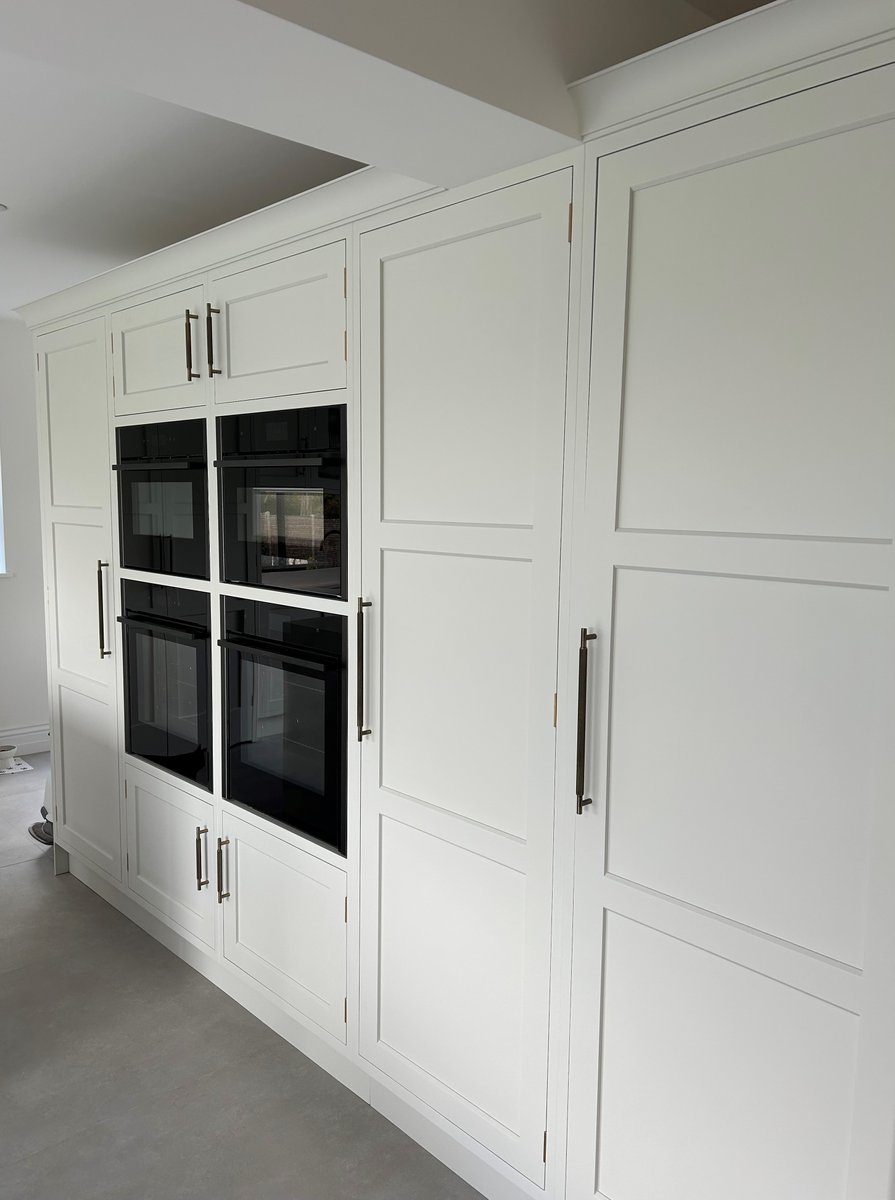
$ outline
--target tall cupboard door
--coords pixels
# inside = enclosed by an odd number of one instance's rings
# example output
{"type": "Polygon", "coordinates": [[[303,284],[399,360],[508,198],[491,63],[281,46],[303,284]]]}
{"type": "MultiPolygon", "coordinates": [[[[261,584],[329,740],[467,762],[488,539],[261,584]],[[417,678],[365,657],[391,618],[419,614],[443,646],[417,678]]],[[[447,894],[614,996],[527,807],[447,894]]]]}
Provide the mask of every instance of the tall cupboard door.
{"type": "Polygon", "coordinates": [[[372,1064],[532,1181],[544,1178],[559,539],[569,282],[568,220],[572,171],[564,170],[368,232],[361,237],[363,538],[367,686],[362,772],[360,1053],[372,1064]]]}
{"type": "Polygon", "coordinates": [[[51,730],[53,754],[56,837],[62,847],[75,852],[116,879],[121,879],[121,832],[118,770],[114,603],[112,588],[111,492],[105,320],[97,319],[37,338],[38,374],[38,424],[40,437],[45,579],[47,595],[51,730]]]}
{"type": "Polygon", "coordinates": [[[204,286],[196,285],[171,294],[140,301],[112,313],[111,321],[113,364],[114,411],[117,416],[201,405],[205,403],[208,377],[204,286]]]}
{"type": "Polygon", "coordinates": [[[215,402],[269,398],[344,388],[346,384],[346,272],[345,240],[341,240],[269,261],[236,263],[211,274],[209,300],[207,311],[210,368],[214,373],[215,402]]]}
{"type": "Polygon", "coordinates": [[[576,823],[569,1196],[635,1200],[891,1200],[895,1122],[895,786],[893,738],[895,671],[895,433],[893,312],[895,308],[895,70],[888,68],[768,104],[604,159],[599,168],[587,504],[576,551],[581,567],[573,627],[599,634],[591,653],[587,807],[576,823]]]}

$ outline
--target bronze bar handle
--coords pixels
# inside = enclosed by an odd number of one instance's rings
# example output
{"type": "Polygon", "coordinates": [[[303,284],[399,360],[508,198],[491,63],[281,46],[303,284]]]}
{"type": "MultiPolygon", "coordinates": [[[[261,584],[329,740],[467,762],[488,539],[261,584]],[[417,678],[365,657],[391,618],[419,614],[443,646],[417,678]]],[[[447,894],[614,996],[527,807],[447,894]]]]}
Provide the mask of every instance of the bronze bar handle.
{"type": "Polygon", "coordinates": [[[208,878],[202,878],[203,870],[202,836],[208,834],[208,826],[204,827],[196,827],[195,844],[197,890],[200,892],[203,886],[207,886],[210,882],[208,878]]]}
{"type": "Polygon", "coordinates": [[[188,382],[200,378],[199,373],[193,371],[192,329],[191,324],[192,319],[198,321],[198,314],[192,314],[188,308],[185,311],[185,340],[186,370],[188,382]]]}
{"type": "Polygon", "coordinates": [[[584,797],[585,781],[587,723],[588,642],[596,639],[598,635],[588,633],[586,628],[581,628],[578,662],[578,713],[577,736],[576,777],[576,814],[581,815],[585,806],[592,804],[592,799],[584,797]]]}
{"type": "Polygon", "coordinates": [[[231,844],[229,838],[222,839],[218,837],[217,842],[217,900],[218,904],[222,904],[224,898],[230,898],[230,891],[223,892],[223,846],[231,844]]]}
{"type": "Polygon", "coordinates": [[[101,660],[113,653],[105,647],[104,593],[102,568],[109,567],[108,563],[97,559],[97,577],[98,611],[99,651],[101,660]]]}
{"type": "Polygon", "coordinates": [[[210,303],[206,303],[206,335],[207,363],[209,376],[213,376],[222,373],[221,370],[214,367],[213,326],[212,315],[219,315],[221,310],[218,308],[213,308],[210,303]]]}
{"type": "Polygon", "coordinates": [[[357,739],[360,743],[365,736],[370,736],[373,730],[365,728],[364,714],[365,694],[364,670],[365,664],[365,642],[364,609],[372,606],[372,602],[365,601],[358,597],[357,616],[357,636],[356,640],[357,662],[356,678],[357,682],[357,739]]]}

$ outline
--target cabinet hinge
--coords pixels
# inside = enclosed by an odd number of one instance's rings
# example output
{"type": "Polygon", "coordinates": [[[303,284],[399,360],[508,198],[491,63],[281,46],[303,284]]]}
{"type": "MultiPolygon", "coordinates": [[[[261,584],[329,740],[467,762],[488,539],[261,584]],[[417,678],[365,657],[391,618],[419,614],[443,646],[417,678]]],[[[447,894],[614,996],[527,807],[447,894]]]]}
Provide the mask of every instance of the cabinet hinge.
{"type": "Polygon", "coordinates": [[[343,267],[343,298],[347,299],[347,267],[343,267]]]}
{"type": "Polygon", "coordinates": [[[37,367],[36,368],[38,372],[40,369],[40,357],[39,352],[36,356],[37,367]]]}
{"type": "Polygon", "coordinates": [[[126,852],[126,870],[129,874],[129,853],[126,852]]]}
{"type": "Polygon", "coordinates": [[[573,206],[570,202],[568,213],[568,241],[570,245],[572,242],[573,216],[573,206]]]}
{"type": "Polygon", "coordinates": [[[348,899],[347,894],[344,901],[344,921],[347,925],[348,921],[348,899]]]}
{"type": "Polygon", "coordinates": [[[543,1139],[543,1162],[546,1163],[547,1159],[547,1132],[545,1129],[543,1139]]]}
{"type": "Polygon", "coordinates": [[[344,359],[347,363],[347,330],[344,331],[343,346],[344,359]]]}
{"type": "Polygon", "coordinates": [[[347,997],[345,997],[344,1004],[344,1022],[347,1026],[348,1017],[347,1010],[347,997]]]}
{"type": "Polygon", "coordinates": [[[124,787],[124,795],[126,799],[128,795],[128,785],[127,780],[125,780],[124,787]]]}
{"type": "Polygon", "coordinates": [[[116,396],[116,383],[114,374],[113,372],[112,382],[113,398],[116,396]]]}
{"type": "Polygon", "coordinates": [[[553,727],[557,729],[558,696],[556,692],[553,695],[553,727]]]}

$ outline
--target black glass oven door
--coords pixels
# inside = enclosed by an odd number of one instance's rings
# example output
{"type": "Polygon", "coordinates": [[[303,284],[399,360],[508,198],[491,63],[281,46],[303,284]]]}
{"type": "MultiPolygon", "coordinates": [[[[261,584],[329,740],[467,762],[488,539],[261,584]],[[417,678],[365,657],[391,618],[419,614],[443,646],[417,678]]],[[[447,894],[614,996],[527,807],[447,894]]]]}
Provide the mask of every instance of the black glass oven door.
{"type": "Polygon", "coordinates": [[[211,779],[208,702],[209,680],[208,634],[126,617],[122,620],[125,640],[126,751],[210,790],[211,779]]]}
{"type": "Polygon", "coordinates": [[[290,652],[268,651],[224,640],[228,716],[226,736],[226,796],[267,815],[344,854],[345,850],[345,811],[343,785],[345,755],[341,663],[290,652]]]}
{"type": "Polygon", "coordinates": [[[219,464],[222,543],[222,575],[226,581],[296,592],[341,597],[345,595],[342,512],[344,484],[344,464],[334,456],[291,461],[225,460],[219,464]]]}
{"type": "Polygon", "coordinates": [[[207,496],[207,472],[205,462],[153,465],[121,464],[118,468],[121,557],[122,567],[203,579],[209,578],[207,496]]]}

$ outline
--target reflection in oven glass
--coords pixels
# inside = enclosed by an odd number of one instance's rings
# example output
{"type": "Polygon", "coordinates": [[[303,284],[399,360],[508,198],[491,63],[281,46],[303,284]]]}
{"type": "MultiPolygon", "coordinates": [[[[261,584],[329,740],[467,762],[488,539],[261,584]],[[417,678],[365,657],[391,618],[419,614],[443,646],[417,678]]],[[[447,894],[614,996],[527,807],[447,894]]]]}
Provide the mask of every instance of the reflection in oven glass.
{"type": "Polygon", "coordinates": [[[252,535],[247,541],[256,545],[261,584],[282,588],[301,587],[302,574],[313,572],[316,589],[339,591],[341,551],[341,499],[338,494],[311,487],[253,487],[238,489],[239,504],[247,514],[252,535]]]}
{"type": "Polygon", "coordinates": [[[148,481],[133,483],[133,533],[140,536],[192,539],[194,535],[193,504],[193,485],[189,482],[148,481]]]}
{"type": "Polygon", "coordinates": [[[243,705],[240,711],[242,754],[243,764],[322,797],[325,792],[325,701],[323,680],[310,678],[292,669],[288,663],[272,667],[260,662],[241,659],[241,690],[243,705]]]}

